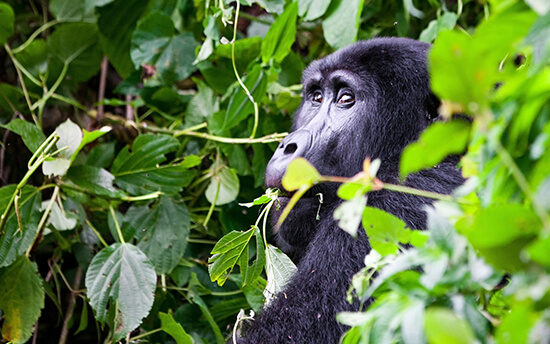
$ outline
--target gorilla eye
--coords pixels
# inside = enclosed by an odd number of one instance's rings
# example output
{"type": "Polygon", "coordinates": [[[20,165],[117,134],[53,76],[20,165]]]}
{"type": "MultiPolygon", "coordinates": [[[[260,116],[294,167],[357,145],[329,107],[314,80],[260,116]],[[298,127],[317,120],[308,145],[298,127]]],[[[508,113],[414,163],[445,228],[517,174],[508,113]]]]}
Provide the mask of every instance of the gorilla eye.
{"type": "Polygon", "coordinates": [[[344,94],[338,99],[338,103],[341,104],[352,104],[355,100],[353,96],[349,94],[344,94]]]}
{"type": "Polygon", "coordinates": [[[313,102],[322,103],[323,100],[323,96],[321,92],[319,91],[315,91],[313,94],[312,98],[313,102]]]}

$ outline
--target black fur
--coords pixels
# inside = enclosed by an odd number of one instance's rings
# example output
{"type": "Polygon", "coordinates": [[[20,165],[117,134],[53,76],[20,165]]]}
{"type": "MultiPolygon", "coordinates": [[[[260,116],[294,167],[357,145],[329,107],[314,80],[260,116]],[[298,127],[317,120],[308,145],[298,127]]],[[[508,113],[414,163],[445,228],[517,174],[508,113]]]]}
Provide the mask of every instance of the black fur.
{"type": "MultiPolygon", "coordinates": [[[[281,187],[281,179],[289,162],[299,156],[304,157],[324,175],[352,176],[362,170],[363,160],[367,157],[382,159],[382,165],[378,175],[383,182],[399,183],[398,170],[400,155],[405,146],[416,139],[435,117],[437,102],[430,91],[426,60],[429,44],[401,38],[381,38],[357,43],[313,63],[303,73],[304,94],[302,102],[296,113],[291,134],[285,138],[275,153],[266,170],[266,184],[270,187],[281,187]],[[343,93],[353,97],[354,103],[337,104],[343,93]]],[[[337,312],[357,310],[358,305],[346,302],[346,293],[353,275],[363,267],[364,258],[370,249],[368,239],[362,228],[355,239],[339,228],[333,217],[333,211],[342,201],[335,195],[338,185],[326,183],[317,186],[299,201],[277,233],[278,244],[298,263],[298,272],[285,288],[248,328],[238,343],[337,343],[346,328],[335,320],[337,312]],[[325,199],[320,212],[320,220],[315,220],[319,204],[315,194],[322,192],[325,199]]],[[[432,202],[428,199],[387,191],[369,193],[368,205],[385,210],[403,219],[413,229],[424,229],[426,224],[423,206],[432,202]]],[[[436,168],[411,175],[406,181],[406,185],[447,194],[463,182],[456,158],[449,158],[436,168]]],[[[283,207],[288,199],[282,198],[283,207]]]]}

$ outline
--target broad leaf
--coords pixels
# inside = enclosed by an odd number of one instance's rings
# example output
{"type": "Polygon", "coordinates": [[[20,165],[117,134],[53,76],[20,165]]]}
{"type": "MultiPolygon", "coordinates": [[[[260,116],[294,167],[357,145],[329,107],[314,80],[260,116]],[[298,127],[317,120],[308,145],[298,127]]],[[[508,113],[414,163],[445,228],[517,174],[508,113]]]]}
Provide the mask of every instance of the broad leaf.
{"type": "Polygon", "coordinates": [[[198,45],[191,33],[186,32],[176,35],[174,26],[170,17],[160,12],[153,12],[142,20],[139,23],[132,37],[131,59],[136,66],[147,64],[152,65],[156,67],[156,73],[152,78],[157,78],[164,83],[172,83],[184,79],[190,75],[196,68],[193,63],[195,59],[195,49],[198,45]]]}
{"type": "Polygon", "coordinates": [[[3,339],[15,343],[26,343],[32,334],[34,325],[40,316],[41,310],[44,306],[45,295],[41,280],[36,263],[32,262],[25,256],[20,256],[14,263],[7,267],[0,268],[0,309],[4,314],[4,321],[2,327],[2,335],[3,339]]]}
{"type": "Polygon", "coordinates": [[[410,236],[410,230],[406,228],[406,224],[400,219],[395,216],[376,208],[368,207],[364,207],[362,223],[368,236],[371,247],[383,256],[397,253],[401,243],[403,244],[408,243],[410,236]]]}
{"type": "Polygon", "coordinates": [[[14,32],[14,12],[9,4],[2,2],[4,3],[0,3],[0,45],[4,45],[14,32]]]}
{"type": "Polygon", "coordinates": [[[470,138],[470,123],[458,120],[444,123],[442,122],[435,123],[426,129],[421,135],[418,141],[412,143],[406,147],[402,154],[400,168],[400,175],[405,176],[423,169],[430,168],[443,161],[443,159],[449,155],[463,153],[470,138]]]}
{"type": "Polygon", "coordinates": [[[276,247],[268,243],[266,251],[266,265],[267,285],[264,293],[266,300],[270,300],[273,296],[283,290],[284,286],[289,282],[292,276],[296,273],[297,269],[296,267],[289,257],[276,247]]]}
{"type": "Polygon", "coordinates": [[[21,136],[24,143],[31,152],[34,153],[46,139],[46,138],[40,129],[33,124],[27,121],[20,119],[16,118],[8,123],[9,124],[1,126],[21,136]]]}
{"type": "MultiPolygon", "coordinates": [[[[151,261],[155,267],[157,274],[161,274],[170,273],[175,266],[177,266],[185,251],[189,234],[190,219],[188,210],[184,203],[177,203],[173,200],[167,197],[161,197],[159,202],[151,209],[141,209],[142,213],[146,215],[145,217],[140,217],[142,223],[132,222],[133,231],[139,240],[138,246],[147,256],[151,261]]],[[[130,218],[127,213],[126,218],[130,218]]],[[[135,212],[129,212],[131,215],[135,212]]]]}
{"type": "Polygon", "coordinates": [[[104,324],[107,320],[107,315],[111,307],[117,307],[118,318],[115,330],[115,340],[119,340],[138,327],[141,323],[143,318],[147,316],[152,306],[154,298],[154,292],[156,285],[156,275],[152,265],[144,253],[131,244],[116,243],[100,251],[92,260],[88,269],[85,283],[90,304],[95,311],[97,320],[104,324]]]}
{"type": "Polygon", "coordinates": [[[465,233],[471,243],[484,257],[487,261],[496,267],[507,270],[514,270],[523,267],[525,263],[522,256],[522,251],[525,246],[536,238],[542,226],[539,219],[534,212],[530,209],[517,204],[501,204],[491,206],[482,210],[477,214],[471,227],[468,228],[465,233]]]}
{"type": "Polygon", "coordinates": [[[179,142],[175,138],[165,135],[145,134],[137,137],[132,146],[132,151],[127,147],[122,149],[114,161],[111,171],[115,177],[115,183],[123,189],[134,195],[144,194],[156,191],[160,191],[171,194],[177,193],[185,186],[189,184],[195,173],[194,171],[189,171],[185,161],[179,164],[163,165],[158,165],[166,160],[165,154],[172,152],[179,147],[179,142]]]}
{"type": "Polygon", "coordinates": [[[287,167],[287,169],[282,179],[282,184],[284,188],[288,191],[294,191],[305,185],[310,187],[321,180],[321,176],[314,166],[309,163],[306,159],[302,158],[297,158],[290,163],[287,167]]]}
{"type": "Polygon", "coordinates": [[[463,344],[469,344],[478,343],[471,328],[465,320],[458,317],[449,309],[437,307],[426,309],[425,318],[425,333],[429,343],[463,344]]]}
{"type": "Polygon", "coordinates": [[[339,49],[355,42],[357,37],[364,0],[333,0],[327,11],[325,18],[322,23],[324,36],[327,42],[335,49],[339,49]]]}
{"type": "Polygon", "coordinates": [[[270,27],[270,28],[263,40],[261,49],[262,61],[267,64],[272,57],[276,63],[281,63],[289,53],[291,48],[294,43],[296,34],[296,23],[298,8],[298,4],[293,1],[285,10],[270,27]]]}
{"type": "MultiPolygon", "coordinates": [[[[254,108],[252,103],[243,89],[239,86],[235,91],[229,102],[222,127],[220,131],[228,130],[234,127],[240,123],[250,115],[254,113],[254,108]]],[[[267,77],[263,68],[260,64],[253,64],[249,69],[246,76],[243,81],[248,90],[256,102],[260,102],[266,91],[267,87],[267,77]]]]}
{"type": "Polygon", "coordinates": [[[219,240],[211,252],[212,255],[209,259],[209,264],[208,268],[211,280],[217,282],[219,286],[224,284],[229,274],[245,252],[248,256],[248,244],[255,232],[259,230],[257,227],[252,227],[251,229],[241,232],[234,231],[226,235],[219,240]]]}
{"type": "Polygon", "coordinates": [[[98,8],[97,12],[99,16],[97,24],[100,32],[100,41],[101,47],[107,57],[116,70],[122,77],[126,78],[136,69],[130,57],[130,45],[132,34],[136,25],[137,20],[141,17],[149,2],[141,0],[116,0],[109,4],[98,8]]]}
{"type": "MultiPolygon", "coordinates": [[[[28,248],[32,245],[35,239],[38,228],[38,224],[42,215],[40,210],[41,206],[41,193],[32,187],[25,186],[21,196],[17,203],[23,228],[20,227],[13,207],[5,224],[4,231],[0,236],[0,267],[4,267],[10,265],[19,256],[25,253],[28,248]]],[[[15,190],[15,185],[10,185],[0,189],[0,207],[3,214],[4,210],[15,190]]]]}
{"type": "Polygon", "coordinates": [[[431,43],[437,36],[439,32],[446,30],[452,30],[455,26],[458,18],[456,13],[450,12],[444,12],[442,16],[438,18],[431,21],[426,29],[424,29],[420,35],[419,40],[425,42],[431,43]]]}
{"type": "Polygon", "coordinates": [[[71,181],[75,184],[75,186],[84,191],[95,195],[104,196],[111,198],[122,198],[127,194],[113,187],[114,176],[105,169],[88,165],[79,165],[70,168],[66,176],[71,181]]]}
{"type": "Polygon", "coordinates": [[[69,64],[68,73],[74,81],[85,81],[98,73],[103,56],[99,43],[98,29],[95,25],[87,23],[67,23],[58,26],[48,39],[48,47],[50,52],[62,62],[69,64]]]}
{"type": "Polygon", "coordinates": [[[224,167],[216,174],[212,177],[211,181],[205,191],[205,195],[208,201],[217,205],[222,205],[235,201],[239,193],[240,185],[239,178],[234,170],[224,167]]]}
{"type": "Polygon", "coordinates": [[[167,313],[159,312],[159,316],[161,323],[161,329],[175,339],[177,344],[195,344],[194,340],[183,328],[179,323],[175,321],[172,315],[167,313]]]}
{"type": "Polygon", "coordinates": [[[299,16],[303,18],[303,20],[308,21],[312,21],[324,15],[328,8],[331,2],[330,0],[298,0],[299,11],[298,12],[299,16]]]}

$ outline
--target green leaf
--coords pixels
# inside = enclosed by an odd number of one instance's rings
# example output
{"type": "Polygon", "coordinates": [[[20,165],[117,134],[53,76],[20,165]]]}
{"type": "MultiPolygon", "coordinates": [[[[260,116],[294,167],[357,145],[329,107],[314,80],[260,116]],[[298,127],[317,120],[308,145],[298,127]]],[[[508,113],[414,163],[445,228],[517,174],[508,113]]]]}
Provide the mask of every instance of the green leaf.
{"type": "Polygon", "coordinates": [[[209,264],[208,268],[211,280],[218,283],[220,286],[224,284],[229,274],[244,253],[248,254],[247,248],[250,240],[258,229],[257,227],[253,227],[245,232],[234,231],[226,235],[219,240],[211,252],[212,255],[209,259],[209,264]]]}
{"type": "Polygon", "coordinates": [[[281,63],[287,55],[288,55],[295,40],[296,32],[296,22],[298,10],[298,4],[293,1],[275,21],[270,27],[262,43],[261,52],[263,62],[267,64],[272,57],[276,63],[281,63]]]}
{"type": "Polygon", "coordinates": [[[194,344],[195,342],[193,338],[186,332],[180,324],[175,321],[171,314],[159,312],[159,317],[161,321],[161,329],[167,333],[175,339],[177,344],[194,344]]]}
{"type": "MultiPolygon", "coordinates": [[[[17,203],[19,207],[19,213],[23,228],[20,228],[15,211],[12,209],[5,224],[4,231],[0,236],[0,267],[4,267],[10,265],[19,256],[24,254],[33,243],[37,234],[38,226],[41,216],[41,193],[37,191],[34,187],[25,186],[20,198],[17,203]]],[[[7,205],[15,190],[15,185],[10,185],[0,189],[0,207],[3,213],[7,205]]]]}
{"type": "Polygon", "coordinates": [[[431,125],[423,132],[418,140],[408,145],[402,153],[400,168],[400,174],[404,176],[423,169],[430,168],[443,161],[443,159],[449,155],[463,153],[470,138],[470,124],[465,121],[457,120],[449,122],[438,122],[431,125]]]}
{"type": "Polygon", "coordinates": [[[437,36],[441,31],[447,30],[451,30],[455,27],[458,17],[456,13],[450,12],[445,12],[442,16],[436,19],[431,21],[426,29],[424,29],[420,35],[419,40],[425,42],[431,43],[437,36]]]}
{"type": "Polygon", "coordinates": [[[367,200],[366,195],[360,195],[355,197],[350,200],[342,202],[335,210],[333,216],[338,222],[339,227],[354,237],[356,237],[359,226],[361,222],[362,216],[367,200]]]}
{"type": "Polygon", "coordinates": [[[9,124],[1,126],[19,135],[22,139],[24,143],[27,147],[32,153],[36,152],[40,146],[46,139],[46,138],[40,129],[33,124],[27,121],[20,119],[16,118],[8,123],[9,124]]]}
{"type": "Polygon", "coordinates": [[[0,45],[4,45],[12,35],[14,31],[14,14],[13,10],[9,4],[2,2],[0,5],[0,45]]]}
{"type": "Polygon", "coordinates": [[[502,344],[529,343],[533,332],[532,331],[536,321],[536,314],[529,302],[519,302],[508,312],[496,330],[496,336],[497,343],[502,344]]]}
{"type": "Polygon", "coordinates": [[[320,181],[321,180],[321,176],[314,166],[309,163],[306,159],[302,158],[297,158],[290,163],[287,167],[287,169],[282,179],[282,184],[284,188],[288,191],[294,191],[298,189],[304,185],[311,186],[320,181]]]}
{"type": "Polygon", "coordinates": [[[99,70],[103,55],[99,43],[98,29],[95,25],[87,23],[66,23],[58,26],[48,39],[48,48],[52,55],[56,57],[64,63],[69,64],[68,75],[70,75],[72,80],[79,81],[85,81],[96,75],[99,70]]]}
{"type": "Polygon", "coordinates": [[[536,237],[542,226],[536,214],[530,209],[517,204],[496,204],[483,209],[477,214],[471,227],[466,230],[466,235],[471,243],[484,257],[488,262],[498,268],[509,270],[514,270],[523,267],[524,263],[521,256],[521,250],[536,237]]]}
{"type": "Polygon", "coordinates": [[[351,200],[358,196],[358,195],[362,195],[366,193],[370,190],[372,186],[371,183],[367,184],[356,182],[348,182],[343,184],[338,188],[337,192],[337,196],[345,200],[351,200]]]}
{"type": "Polygon", "coordinates": [[[266,251],[266,265],[267,285],[264,294],[268,300],[278,293],[283,290],[284,286],[288,283],[291,277],[296,273],[297,269],[295,265],[288,256],[283,253],[280,249],[268,243],[266,251]]]}
{"type": "Polygon", "coordinates": [[[240,187],[239,179],[235,171],[224,166],[217,174],[213,175],[211,180],[205,192],[205,195],[208,201],[217,205],[224,205],[237,199],[240,187]]]}
{"type": "Polygon", "coordinates": [[[364,0],[333,0],[322,23],[324,36],[327,42],[336,50],[351,44],[356,41],[360,22],[361,13],[363,6],[364,0]]]}
{"type": "MultiPolygon", "coordinates": [[[[254,113],[254,109],[253,105],[241,86],[237,87],[230,100],[227,109],[221,131],[228,130],[236,126],[249,116],[249,115],[254,113]]],[[[267,87],[267,79],[265,72],[260,64],[254,64],[247,70],[247,74],[243,81],[245,85],[253,97],[256,102],[259,102],[265,94],[267,87]]]]}
{"type": "Polygon", "coordinates": [[[4,314],[4,321],[2,327],[2,335],[4,340],[15,343],[26,343],[32,334],[34,325],[40,316],[42,307],[44,309],[45,293],[42,284],[42,280],[39,275],[36,263],[32,262],[25,256],[20,256],[14,263],[7,267],[0,268],[0,303],[0,308],[4,314]]]}
{"type": "Polygon", "coordinates": [[[49,62],[50,57],[47,50],[48,49],[46,41],[42,39],[37,39],[32,42],[22,51],[17,53],[16,56],[17,59],[21,64],[31,75],[40,80],[41,79],[47,77],[47,73],[49,62]]]}
{"type": "Polygon", "coordinates": [[[73,182],[76,186],[84,191],[100,196],[105,196],[111,198],[122,198],[127,194],[113,187],[114,176],[105,169],[87,165],[81,165],[77,166],[71,167],[67,173],[66,178],[73,182]]]}
{"type": "Polygon", "coordinates": [[[250,266],[249,263],[249,251],[253,250],[249,246],[249,250],[245,249],[238,262],[241,269],[242,283],[241,287],[245,287],[254,283],[261,274],[265,266],[266,262],[264,242],[261,234],[258,228],[254,233],[256,240],[256,245],[255,250],[256,254],[256,258],[250,266]]]}
{"type": "Polygon", "coordinates": [[[137,66],[145,64],[155,65],[156,69],[156,75],[151,78],[157,78],[164,83],[172,83],[187,78],[196,68],[193,63],[195,59],[195,49],[198,45],[191,32],[183,32],[174,36],[175,30],[171,18],[163,13],[158,12],[154,12],[140,21],[132,37],[131,57],[133,62],[137,66]]]}
{"type": "Polygon", "coordinates": [[[317,19],[324,15],[328,8],[331,2],[330,0],[298,0],[299,11],[298,12],[299,16],[303,18],[304,21],[312,21],[317,19]]]}
{"type": "Polygon", "coordinates": [[[193,303],[195,303],[200,309],[204,317],[209,324],[213,331],[215,335],[217,344],[224,344],[224,339],[220,329],[213,317],[208,306],[200,296],[198,290],[205,287],[199,282],[195,273],[192,273],[191,279],[188,285],[189,291],[189,296],[193,303]]]}
{"type": "Polygon", "coordinates": [[[166,160],[165,154],[172,152],[179,147],[179,142],[173,137],[166,135],[144,134],[137,137],[132,146],[132,151],[127,147],[121,150],[115,159],[112,166],[111,171],[115,177],[115,183],[120,187],[131,194],[136,195],[145,194],[156,191],[161,191],[170,194],[175,194],[190,183],[195,174],[195,171],[190,171],[185,162],[178,164],[158,165],[166,160]]]}
{"type": "Polygon", "coordinates": [[[144,223],[136,224],[137,228],[137,236],[139,239],[138,247],[147,255],[155,267],[157,274],[163,274],[170,273],[173,268],[177,266],[183,255],[187,246],[187,242],[189,235],[190,217],[187,208],[184,203],[177,203],[173,200],[167,197],[161,197],[159,201],[150,211],[146,212],[147,216],[143,219],[144,223]]]}
{"type": "Polygon", "coordinates": [[[62,0],[52,0],[50,3],[50,11],[59,22],[76,22],[87,21],[85,22],[95,21],[94,10],[94,6],[102,6],[113,1],[114,0],[88,0],[84,1],[62,0]]]}
{"type": "Polygon", "coordinates": [[[433,344],[445,343],[448,344],[472,344],[477,342],[473,332],[468,323],[462,319],[457,317],[451,310],[445,308],[433,307],[426,310],[425,317],[425,331],[428,343],[433,344]]]}
{"type": "Polygon", "coordinates": [[[214,91],[210,88],[202,81],[198,79],[193,79],[196,83],[198,90],[197,94],[191,99],[187,108],[186,121],[186,125],[191,126],[200,124],[215,113],[218,112],[220,108],[219,104],[219,100],[214,91]]]}
{"type": "Polygon", "coordinates": [[[156,281],[156,275],[153,267],[146,255],[133,245],[117,243],[102,250],[93,258],[87,271],[85,283],[90,304],[95,311],[97,320],[103,324],[107,323],[107,313],[111,307],[116,307],[118,313],[116,326],[114,330],[116,340],[122,338],[135,329],[141,324],[143,318],[147,316],[153,304],[156,281]]]}
{"type": "Polygon", "coordinates": [[[529,11],[518,11],[515,7],[491,17],[480,25],[472,39],[462,32],[450,31],[441,32],[437,38],[430,52],[430,69],[432,89],[439,97],[462,105],[464,111],[474,113],[487,106],[488,101],[496,83],[503,80],[504,74],[499,68],[507,55],[513,52],[513,48],[526,33],[534,19],[533,13],[529,11]]]}
{"type": "Polygon", "coordinates": [[[409,242],[410,234],[410,230],[406,228],[406,224],[400,219],[395,216],[376,208],[369,207],[365,207],[363,213],[362,224],[368,236],[371,247],[383,256],[397,253],[400,247],[400,243],[404,244],[409,242]]]}
{"type": "Polygon", "coordinates": [[[135,69],[130,56],[130,45],[132,35],[137,21],[147,7],[149,2],[141,0],[117,0],[105,6],[97,8],[97,12],[99,16],[97,24],[99,28],[101,48],[107,56],[110,62],[122,77],[128,77],[135,69]]]}

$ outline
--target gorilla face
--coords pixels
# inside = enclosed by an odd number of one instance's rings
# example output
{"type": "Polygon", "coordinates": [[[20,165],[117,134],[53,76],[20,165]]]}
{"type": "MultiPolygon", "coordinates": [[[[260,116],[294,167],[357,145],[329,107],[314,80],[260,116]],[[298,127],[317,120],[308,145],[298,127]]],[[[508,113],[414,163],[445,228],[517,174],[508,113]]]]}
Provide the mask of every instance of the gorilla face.
{"type": "MultiPolygon", "coordinates": [[[[289,163],[298,157],[304,157],[324,175],[352,176],[361,171],[364,158],[380,158],[383,163],[379,177],[386,181],[397,179],[399,157],[405,146],[416,138],[436,115],[437,102],[429,90],[429,79],[426,67],[426,53],[430,45],[408,39],[381,38],[354,44],[313,63],[303,72],[303,99],[295,115],[291,132],[279,145],[266,169],[266,186],[282,189],[281,180],[289,163]]],[[[323,184],[317,186],[300,201],[280,229],[279,237],[286,243],[295,246],[306,246],[314,232],[315,219],[319,203],[315,195],[322,192],[327,203],[326,209],[335,209],[330,204],[338,201],[335,191],[338,185],[323,184]],[[287,226],[293,231],[284,231],[287,226]]],[[[281,197],[283,207],[288,199],[281,197]]]]}

